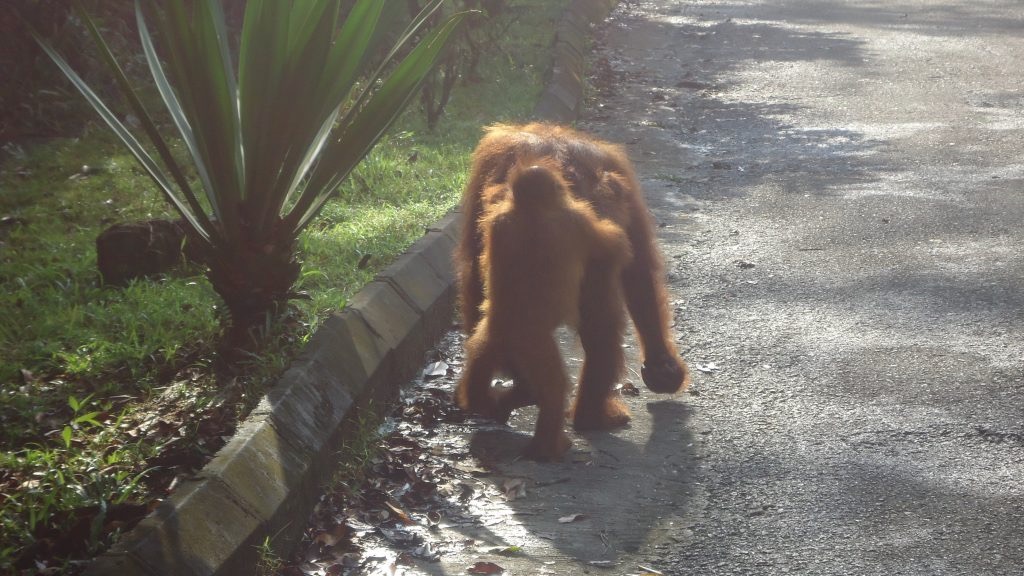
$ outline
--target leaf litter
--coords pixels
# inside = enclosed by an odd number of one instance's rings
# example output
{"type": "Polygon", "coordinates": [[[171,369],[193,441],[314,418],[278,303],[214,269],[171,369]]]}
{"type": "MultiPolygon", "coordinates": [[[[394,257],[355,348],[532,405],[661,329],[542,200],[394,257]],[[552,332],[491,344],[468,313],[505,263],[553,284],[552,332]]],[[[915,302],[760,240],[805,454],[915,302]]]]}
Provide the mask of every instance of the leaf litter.
{"type": "MultiPolygon", "coordinates": [[[[524,556],[523,542],[514,538],[494,538],[500,533],[519,534],[520,518],[544,512],[529,508],[530,491],[569,482],[570,476],[538,479],[519,474],[506,476],[496,462],[470,449],[471,437],[482,431],[508,433],[508,426],[477,418],[460,410],[452,399],[454,384],[462,368],[461,336],[451,332],[426,361],[418,379],[404,389],[377,429],[378,437],[370,441],[378,448],[368,457],[359,478],[346,480],[324,492],[308,522],[303,538],[278,574],[283,576],[312,575],[346,576],[387,574],[392,576],[435,573],[425,566],[443,559],[465,559],[464,574],[504,574],[507,568],[500,559],[524,556]]],[[[570,524],[588,520],[584,513],[564,514],[549,519],[570,530],[570,524]]],[[[593,465],[593,453],[574,451],[571,464],[582,466],[593,465]]],[[[532,537],[554,541],[561,535],[534,531],[532,537]]],[[[545,575],[560,573],[556,565],[542,571],[545,575]]],[[[599,561],[591,567],[609,567],[599,561]]]]}
{"type": "MultiPolygon", "coordinates": [[[[471,456],[467,440],[457,434],[440,434],[440,426],[469,426],[471,417],[456,406],[452,397],[452,384],[462,365],[458,358],[435,359],[427,363],[419,380],[402,391],[401,396],[378,429],[377,450],[367,462],[364,477],[355,485],[339,485],[324,492],[308,523],[302,541],[278,573],[287,576],[307,575],[416,574],[416,563],[436,563],[443,555],[455,552],[481,555],[480,560],[467,568],[467,574],[503,574],[504,567],[486,560],[486,556],[517,556],[521,548],[514,544],[496,548],[458,534],[458,528],[487,526],[508,522],[512,513],[497,504],[528,497],[529,478],[500,478],[500,471],[471,456]]],[[[442,348],[461,354],[457,335],[450,335],[442,348]]],[[[479,428],[482,422],[473,422],[472,428],[479,428]]]]}

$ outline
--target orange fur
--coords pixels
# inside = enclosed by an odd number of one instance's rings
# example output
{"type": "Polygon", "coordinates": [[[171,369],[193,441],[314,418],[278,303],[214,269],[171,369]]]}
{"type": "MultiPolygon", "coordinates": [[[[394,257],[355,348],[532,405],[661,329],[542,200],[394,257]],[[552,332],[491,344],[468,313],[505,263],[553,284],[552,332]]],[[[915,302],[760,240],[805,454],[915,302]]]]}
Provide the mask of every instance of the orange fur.
{"type": "Polygon", "coordinates": [[[541,410],[530,454],[546,460],[559,457],[569,445],[560,422],[569,385],[552,332],[561,324],[577,328],[586,356],[572,417],[576,429],[608,428],[625,424],[630,415],[611,388],[622,372],[623,300],[636,326],[644,356],[643,377],[648,387],[658,392],[675,392],[687,386],[690,377],[669,336],[666,295],[651,222],[631,165],[620,148],[549,123],[520,126],[498,125],[490,127],[474,153],[472,172],[461,203],[466,222],[456,258],[464,329],[468,332],[466,370],[455,395],[461,406],[504,420],[515,407],[537,402],[541,410]],[[512,390],[501,395],[491,391],[490,380],[496,370],[510,373],[516,381],[512,390]]]}

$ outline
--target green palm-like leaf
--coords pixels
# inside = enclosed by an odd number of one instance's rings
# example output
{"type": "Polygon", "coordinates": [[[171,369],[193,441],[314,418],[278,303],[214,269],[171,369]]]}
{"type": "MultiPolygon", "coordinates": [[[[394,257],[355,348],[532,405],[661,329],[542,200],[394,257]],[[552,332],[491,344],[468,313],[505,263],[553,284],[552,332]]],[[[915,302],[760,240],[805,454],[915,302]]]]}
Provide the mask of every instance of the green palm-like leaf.
{"type": "MultiPolygon", "coordinates": [[[[213,187],[206,164],[199,153],[194,134],[179,100],[168,80],[158,56],[142,11],[141,4],[136,0],[136,18],[141,42],[147,62],[161,97],[184,142],[193,161],[194,167],[208,196],[213,187]]],[[[213,227],[192,191],[186,179],[168,152],[165,159],[174,172],[179,186],[190,200],[190,205],[195,214],[203,219],[202,228],[208,232],[206,236],[214,233],[213,227]]],[[[160,146],[166,148],[151,119],[146,115],[144,125],[148,127],[146,132],[151,132],[151,140],[161,142],[160,146]]],[[[221,217],[214,204],[215,216],[221,217]]],[[[96,34],[99,43],[103,40],[96,34]]]]}
{"type": "Polygon", "coordinates": [[[198,233],[202,231],[202,227],[188,205],[181,200],[157,162],[113,112],[105,105],[99,97],[56,51],[55,52],[35,31],[31,31],[33,35],[44,50],[68,78],[133,155],[166,198],[189,223],[195,227],[198,233]]]}
{"type": "Polygon", "coordinates": [[[380,0],[357,0],[340,26],[341,0],[247,0],[237,53],[237,66],[233,63],[224,13],[219,0],[168,0],[154,4],[135,0],[136,16],[143,52],[155,86],[191,160],[187,170],[175,156],[88,15],[78,7],[81,16],[156,153],[155,158],[45,40],[35,34],[37,41],[123,142],[163,194],[205,244],[210,279],[234,316],[250,315],[288,297],[299,268],[294,252],[296,237],[322,207],[332,192],[368,153],[414,95],[466,13],[453,14],[428,31],[444,0],[431,0],[387,49],[376,68],[368,71],[367,63],[382,53],[377,45],[386,35],[379,32],[385,3],[380,0]],[[192,189],[192,177],[199,181],[202,197],[192,189]]]}
{"type": "MultiPolygon", "coordinates": [[[[377,87],[377,82],[396,54],[393,49],[342,121],[338,132],[322,153],[320,162],[310,176],[309,182],[293,209],[285,219],[285,226],[296,233],[302,230],[320,210],[330,194],[360,162],[394,121],[421,85],[430,69],[436,64],[452,32],[469,13],[463,12],[452,16],[425,36],[421,42],[391,71],[389,76],[377,87]]],[[[401,37],[407,42],[424,26],[428,16],[440,6],[440,0],[429,4],[401,37]]]]}

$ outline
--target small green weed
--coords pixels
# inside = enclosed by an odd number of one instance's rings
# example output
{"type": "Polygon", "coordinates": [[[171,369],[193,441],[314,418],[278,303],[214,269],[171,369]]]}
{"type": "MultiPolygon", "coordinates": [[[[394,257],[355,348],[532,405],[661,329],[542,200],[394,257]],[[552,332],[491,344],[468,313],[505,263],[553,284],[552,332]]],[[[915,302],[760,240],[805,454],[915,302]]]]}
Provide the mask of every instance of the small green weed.
{"type": "Polygon", "coordinates": [[[68,397],[68,404],[72,411],[71,420],[62,430],[61,435],[66,448],[70,448],[76,430],[85,425],[94,426],[100,428],[103,426],[95,419],[102,411],[83,412],[92,402],[93,394],[89,394],[84,400],[80,401],[73,395],[68,397]]]}
{"type": "Polygon", "coordinates": [[[271,542],[271,538],[268,535],[264,540],[257,548],[258,558],[255,572],[257,576],[274,576],[283,568],[284,563],[280,556],[274,549],[271,542]]]}
{"type": "Polygon", "coordinates": [[[360,488],[375,457],[382,450],[379,429],[383,417],[371,404],[358,410],[350,420],[341,449],[337,453],[338,466],[331,481],[331,487],[348,498],[359,496],[360,488]]]}

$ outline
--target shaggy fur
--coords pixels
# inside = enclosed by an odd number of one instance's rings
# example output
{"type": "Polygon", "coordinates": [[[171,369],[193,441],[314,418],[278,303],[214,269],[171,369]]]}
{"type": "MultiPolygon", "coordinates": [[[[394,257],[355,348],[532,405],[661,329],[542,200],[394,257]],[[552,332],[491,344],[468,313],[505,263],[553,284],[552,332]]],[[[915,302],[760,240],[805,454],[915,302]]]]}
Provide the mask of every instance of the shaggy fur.
{"type": "Polygon", "coordinates": [[[669,333],[669,314],[652,224],[632,168],[622,149],[561,126],[533,123],[523,126],[497,125],[489,128],[474,153],[472,172],[461,204],[466,223],[456,256],[463,325],[468,334],[466,371],[458,386],[456,398],[460,406],[503,420],[517,406],[538,403],[541,411],[529,454],[540,459],[557,459],[569,445],[560,422],[569,385],[552,332],[560,325],[570,325],[578,331],[586,357],[572,414],[575,429],[603,429],[626,424],[630,414],[612,390],[622,371],[623,300],[637,330],[644,359],[642,374],[648,389],[668,394],[684,389],[689,383],[689,370],[677,353],[669,333]],[[515,387],[502,394],[491,390],[490,379],[495,371],[505,371],[515,378],[515,387]]]}

